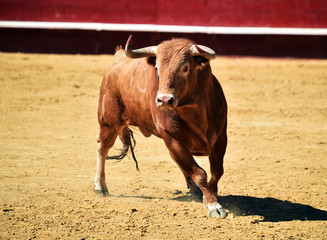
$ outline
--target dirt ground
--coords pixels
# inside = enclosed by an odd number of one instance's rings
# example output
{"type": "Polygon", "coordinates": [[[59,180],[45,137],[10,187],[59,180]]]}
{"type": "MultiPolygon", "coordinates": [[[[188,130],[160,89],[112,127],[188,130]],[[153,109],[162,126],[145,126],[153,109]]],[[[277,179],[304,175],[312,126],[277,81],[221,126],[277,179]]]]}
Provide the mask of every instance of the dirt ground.
{"type": "MultiPolygon", "coordinates": [[[[118,163],[107,161],[106,173],[110,196],[106,198],[98,196],[93,191],[93,180],[96,168],[96,138],[98,127],[96,114],[99,88],[103,74],[112,61],[112,56],[66,55],[46,55],[11,53],[0,53],[0,239],[221,239],[327,239],[327,60],[262,59],[258,58],[218,58],[212,62],[213,72],[220,80],[229,105],[228,146],[225,158],[225,173],[219,184],[220,201],[230,214],[225,220],[209,218],[203,204],[191,199],[182,174],[169,155],[162,140],[154,137],[145,138],[136,130],[135,136],[137,143],[135,154],[139,162],[140,172],[136,172],[133,160],[129,157],[118,163]]],[[[208,171],[207,157],[197,158],[198,163],[208,171]]]]}

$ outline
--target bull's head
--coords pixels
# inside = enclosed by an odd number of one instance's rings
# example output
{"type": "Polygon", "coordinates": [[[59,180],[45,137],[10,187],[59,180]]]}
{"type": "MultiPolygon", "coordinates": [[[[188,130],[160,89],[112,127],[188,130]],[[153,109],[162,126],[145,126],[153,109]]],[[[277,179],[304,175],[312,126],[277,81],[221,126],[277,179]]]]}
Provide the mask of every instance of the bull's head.
{"type": "Polygon", "coordinates": [[[155,65],[159,81],[159,86],[156,98],[156,106],[162,109],[167,108],[175,108],[183,105],[188,98],[187,94],[188,94],[198,87],[199,77],[199,69],[204,67],[209,61],[215,58],[215,52],[211,49],[205,46],[195,44],[189,40],[183,39],[175,39],[171,41],[166,41],[156,46],[152,46],[134,50],[131,49],[131,37],[130,35],[125,47],[125,53],[130,58],[139,58],[148,57],[148,63],[155,65]]]}

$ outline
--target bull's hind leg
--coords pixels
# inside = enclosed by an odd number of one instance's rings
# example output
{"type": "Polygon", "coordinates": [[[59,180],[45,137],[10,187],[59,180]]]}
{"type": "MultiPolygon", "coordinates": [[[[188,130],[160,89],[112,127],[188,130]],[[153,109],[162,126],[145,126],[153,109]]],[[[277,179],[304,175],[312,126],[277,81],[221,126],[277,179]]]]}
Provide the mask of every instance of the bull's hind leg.
{"type": "Polygon", "coordinates": [[[111,129],[107,126],[100,126],[100,131],[98,139],[97,154],[97,168],[94,183],[95,181],[95,192],[104,196],[110,195],[109,194],[108,189],[106,184],[105,175],[105,164],[107,155],[109,150],[113,145],[118,135],[117,131],[111,129]]]}
{"type": "MultiPolygon", "coordinates": [[[[216,196],[216,197],[218,201],[218,182],[224,173],[223,162],[224,157],[226,149],[227,143],[226,127],[223,131],[222,135],[220,136],[215,144],[213,149],[209,157],[210,165],[211,178],[208,184],[208,189],[212,194],[216,196]]],[[[219,204],[215,206],[207,206],[209,209],[209,214],[212,215],[218,215],[216,214],[227,216],[226,212],[224,210],[220,204],[219,204]]]]}

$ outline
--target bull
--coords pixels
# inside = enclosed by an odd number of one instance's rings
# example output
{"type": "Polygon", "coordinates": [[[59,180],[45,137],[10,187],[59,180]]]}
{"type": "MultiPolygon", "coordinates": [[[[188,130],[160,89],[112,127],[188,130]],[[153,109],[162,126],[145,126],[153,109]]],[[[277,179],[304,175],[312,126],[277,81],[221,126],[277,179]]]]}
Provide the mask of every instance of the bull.
{"type": "Polygon", "coordinates": [[[100,130],[97,141],[97,169],[95,179],[95,191],[103,195],[108,195],[108,190],[105,179],[105,164],[108,152],[119,135],[124,145],[123,153],[117,157],[123,158],[129,149],[133,150],[133,133],[128,126],[138,127],[141,133],[146,137],[153,135],[162,138],[172,157],[183,173],[191,192],[200,192],[211,217],[225,218],[227,215],[224,209],[218,202],[218,182],[224,172],[223,161],[227,144],[227,103],[221,86],[211,70],[210,61],[215,58],[215,52],[206,46],[198,45],[187,39],[173,39],[154,46],[133,50],[131,46],[132,35],[130,36],[123,51],[121,47],[116,50],[111,67],[106,72],[101,85],[98,106],[98,119],[100,130]],[[211,179],[207,180],[207,173],[198,165],[192,156],[209,156],[211,179]]]}

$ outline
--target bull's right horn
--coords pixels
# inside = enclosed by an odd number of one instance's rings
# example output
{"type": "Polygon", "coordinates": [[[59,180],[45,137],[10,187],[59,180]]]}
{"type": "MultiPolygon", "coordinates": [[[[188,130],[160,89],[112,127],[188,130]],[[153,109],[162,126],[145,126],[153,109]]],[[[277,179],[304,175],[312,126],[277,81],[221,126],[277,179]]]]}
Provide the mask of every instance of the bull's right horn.
{"type": "Polygon", "coordinates": [[[211,60],[215,59],[216,54],[215,53],[211,48],[201,45],[193,45],[190,47],[191,55],[196,56],[201,56],[209,60],[211,60]]]}
{"type": "Polygon", "coordinates": [[[151,46],[139,49],[133,50],[131,48],[131,42],[132,36],[131,34],[125,46],[125,53],[127,57],[132,58],[136,58],[151,57],[155,57],[157,52],[157,46],[151,46]]]}

